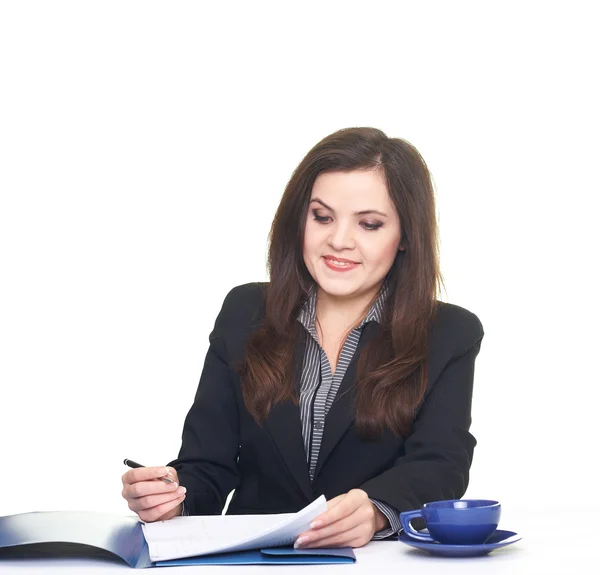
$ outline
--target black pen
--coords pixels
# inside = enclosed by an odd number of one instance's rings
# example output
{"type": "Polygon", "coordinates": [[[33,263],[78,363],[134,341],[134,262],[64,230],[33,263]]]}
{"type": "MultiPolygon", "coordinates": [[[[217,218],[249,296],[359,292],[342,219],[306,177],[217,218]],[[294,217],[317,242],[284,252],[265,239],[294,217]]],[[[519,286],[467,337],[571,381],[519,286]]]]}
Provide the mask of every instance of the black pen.
{"type": "MultiPolygon", "coordinates": [[[[132,468],[137,468],[146,467],[132,460],[128,459],[124,459],[124,464],[132,468]]],[[[173,483],[174,481],[168,477],[165,476],[157,478],[159,479],[166,483],[173,483]]]]}

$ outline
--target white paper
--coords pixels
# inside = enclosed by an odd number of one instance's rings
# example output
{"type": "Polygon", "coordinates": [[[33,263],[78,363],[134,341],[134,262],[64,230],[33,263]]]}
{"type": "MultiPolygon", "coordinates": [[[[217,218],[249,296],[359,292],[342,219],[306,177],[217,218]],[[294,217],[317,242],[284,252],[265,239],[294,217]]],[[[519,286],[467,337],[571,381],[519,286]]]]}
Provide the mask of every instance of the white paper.
{"type": "Polygon", "coordinates": [[[309,530],[309,525],[314,518],[327,510],[326,498],[322,496],[295,514],[238,515],[200,516],[177,517],[167,521],[142,524],[144,535],[148,545],[151,562],[204,555],[214,553],[231,552],[293,544],[296,538],[305,531],[309,530]]]}

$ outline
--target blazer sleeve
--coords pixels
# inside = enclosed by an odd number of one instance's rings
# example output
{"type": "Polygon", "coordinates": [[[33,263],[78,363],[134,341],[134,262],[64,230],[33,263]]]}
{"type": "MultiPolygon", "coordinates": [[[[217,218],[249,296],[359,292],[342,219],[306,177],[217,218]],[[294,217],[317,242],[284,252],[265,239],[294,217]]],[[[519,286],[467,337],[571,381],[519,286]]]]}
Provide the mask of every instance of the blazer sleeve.
{"type": "Polygon", "coordinates": [[[239,447],[239,414],[231,379],[224,333],[228,326],[227,317],[230,313],[231,291],[224,303],[209,339],[210,344],[193,404],[186,417],[183,428],[181,448],[177,459],[169,463],[178,473],[180,484],[186,487],[185,510],[188,515],[206,515],[221,514],[228,495],[240,483],[237,462],[239,447]]]}
{"type": "Polygon", "coordinates": [[[477,317],[469,312],[471,317],[468,343],[461,346],[449,359],[426,396],[412,427],[410,435],[405,439],[404,454],[395,461],[393,466],[360,486],[371,498],[387,503],[400,512],[420,508],[424,503],[438,500],[462,498],[467,488],[470,468],[476,440],[469,432],[471,421],[471,409],[475,361],[480,349],[483,329],[477,317]]]}

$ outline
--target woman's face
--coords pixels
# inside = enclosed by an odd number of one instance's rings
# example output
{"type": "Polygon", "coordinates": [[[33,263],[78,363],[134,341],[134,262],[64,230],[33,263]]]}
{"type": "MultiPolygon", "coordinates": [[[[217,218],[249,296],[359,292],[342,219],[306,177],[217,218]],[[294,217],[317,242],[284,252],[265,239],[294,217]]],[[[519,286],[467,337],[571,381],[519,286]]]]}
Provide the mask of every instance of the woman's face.
{"type": "Polygon", "coordinates": [[[350,298],[374,295],[393,263],[400,245],[401,234],[399,218],[396,209],[390,199],[382,171],[377,170],[360,170],[347,172],[324,172],[317,177],[313,186],[306,222],[303,255],[305,264],[310,274],[321,289],[331,296],[350,298]]]}

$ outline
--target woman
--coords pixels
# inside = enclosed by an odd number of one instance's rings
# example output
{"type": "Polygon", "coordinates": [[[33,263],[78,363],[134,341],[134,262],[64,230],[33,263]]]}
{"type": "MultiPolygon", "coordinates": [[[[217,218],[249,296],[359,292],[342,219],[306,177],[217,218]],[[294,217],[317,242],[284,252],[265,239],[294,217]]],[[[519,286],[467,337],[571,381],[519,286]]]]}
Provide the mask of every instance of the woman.
{"type": "Polygon", "coordinates": [[[216,321],[195,400],[185,420],[180,455],[170,466],[133,469],[123,475],[123,496],[144,521],[165,520],[181,514],[221,514],[229,492],[235,490],[227,512],[234,514],[295,512],[324,493],[329,507],[295,543],[300,547],[360,546],[400,531],[398,514],[433,500],[460,498],[466,490],[475,440],[469,432],[474,366],[483,335],[482,323],[470,311],[436,300],[440,283],[434,197],[429,171],[417,150],[406,142],[369,127],[337,131],[319,142],[299,164],[286,188],[271,229],[269,257],[270,283],[238,286],[228,294],[216,321]],[[169,474],[173,485],[156,479],[169,474]]]}

